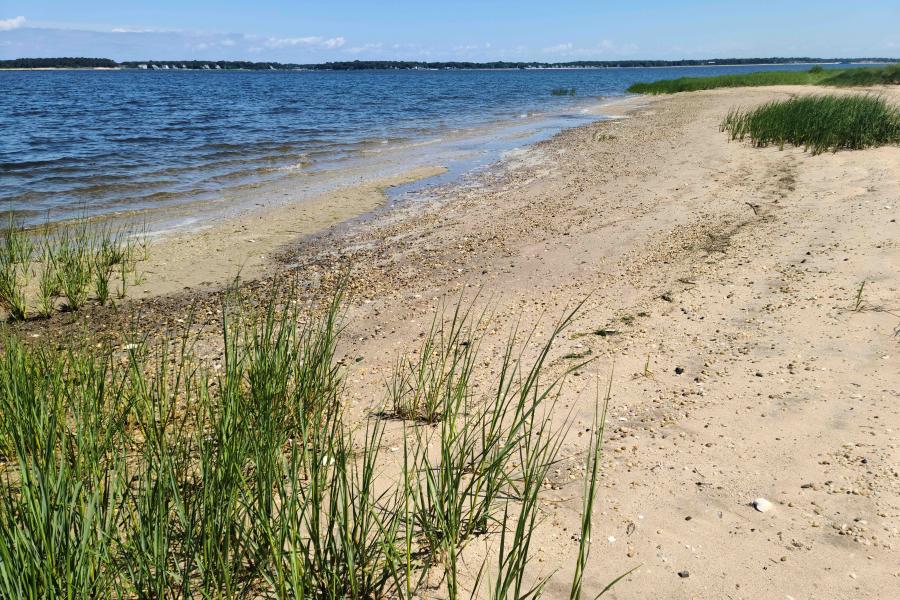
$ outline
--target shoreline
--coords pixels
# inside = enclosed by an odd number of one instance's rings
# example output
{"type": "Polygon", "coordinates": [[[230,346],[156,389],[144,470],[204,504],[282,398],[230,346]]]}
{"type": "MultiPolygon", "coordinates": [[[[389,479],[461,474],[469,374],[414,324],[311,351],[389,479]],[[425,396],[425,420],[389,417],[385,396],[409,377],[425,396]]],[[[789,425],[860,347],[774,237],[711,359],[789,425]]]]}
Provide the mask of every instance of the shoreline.
{"type": "MultiPolygon", "coordinates": [[[[407,67],[399,70],[447,70],[470,71],[484,70],[493,71],[522,70],[609,69],[660,69],[706,67],[761,67],[784,66],[835,65],[892,65],[896,60],[886,61],[854,61],[844,62],[838,61],[755,63],[720,63],[710,64],[627,66],[558,66],[536,67],[506,67],[464,68],[460,67],[432,68],[407,67]]],[[[118,66],[116,67],[0,67],[0,71],[53,71],[57,70],[102,71],[208,71],[276,72],[355,71],[364,69],[311,69],[307,67],[300,67],[281,69],[260,68],[256,69],[236,68],[217,69],[189,68],[150,69],[133,66],[118,66]]],[[[192,61],[151,61],[146,63],[175,64],[192,61]]],[[[373,68],[367,70],[397,70],[386,68],[373,68]]],[[[207,61],[213,64],[221,61],[207,61]]]]}
{"type": "MultiPolygon", "coordinates": [[[[629,95],[589,96],[561,105],[535,105],[496,114],[488,112],[468,120],[466,125],[455,122],[394,137],[388,134],[374,135],[317,151],[314,147],[294,149],[273,166],[257,168],[253,154],[244,165],[221,179],[201,161],[184,166],[188,183],[167,188],[139,187],[130,196],[117,191],[115,182],[109,184],[111,191],[100,185],[97,197],[81,206],[76,195],[66,204],[31,210],[24,200],[18,203],[15,195],[6,196],[15,206],[15,212],[30,229],[48,224],[60,224],[83,217],[93,220],[126,223],[144,222],[157,232],[184,231],[210,221],[224,220],[254,207],[269,207],[312,200],[342,188],[350,188],[400,176],[409,170],[442,165],[450,172],[436,182],[442,184],[501,159],[505,152],[546,138],[563,129],[605,118],[602,112],[604,105],[629,95]]],[[[47,194],[37,187],[34,193],[47,194]]]]}
{"type": "MultiPolygon", "coordinates": [[[[253,303],[275,297],[282,282],[297,282],[297,302],[328,295],[337,281],[347,277],[346,330],[338,351],[346,374],[348,418],[361,422],[377,410],[396,359],[414,350],[436,314],[462,296],[493,316],[482,345],[485,357],[498,356],[512,327],[545,336],[561,313],[583,301],[575,320],[552,353],[549,375],[560,374],[584,360],[593,360],[567,378],[558,406],[574,420],[546,492],[551,502],[535,537],[533,568],[538,575],[558,571],[545,592],[550,597],[567,596],[579,526],[581,468],[598,390],[610,382],[612,390],[586,589],[599,589],[617,575],[638,568],[612,591],[616,598],[752,597],[883,598],[895,588],[900,508],[900,428],[897,318],[900,254],[900,147],[811,155],[798,148],[757,148],[730,140],[717,129],[723,115],[734,105],[751,106],[810,90],[793,87],[771,87],[632,98],[618,109],[633,118],[602,121],[562,131],[461,184],[435,190],[429,202],[413,202],[297,240],[283,249],[266,274],[241,286],[253,303]],[[869,310],[849,310],[862,280],[869,310]],[[773,503],[764,514],[750,506],[760,496],[773,503]]],[[[17,326],[32,343],[73,339],[87,328],[104,342],[122,347],[131,331],[154,340],[176,335],[191,321],[199,360],[212,366],[220,360],[221,290],[199,287],[107,308],[95,307],[17,326]]],[[[486,548],[479,542],[467,547],[464,565],[478,565],[486,548]]],[[[385,434],[386,447],[402,446],[402,428],[391,426],[385,434]]],[[[172,255],[190,268],[189,247],[172,255]]],[[[233,236],[219,235],[202,242],[230,244],[233,236]]],[[[894,100],[898,89],[882,90],[894,100]]]]}
{"type": "MultiPolygon", "coordinates": [[[[143,266],[147,281],[132,287],[128,297],[147,297],[166,294],[189,288],[215,289],[228,284],[239,274],[243,280],[253,280],[277,267],[277,257],[285,248],[334,229],[344,230],[355,222],[375,219],[408,200],[407,196],[429,198],[433,187],[443,196],[492,169],[502,168],[510,153],[527,153],[529,148],[546,140],[544,130],[563,127],[550,135],[583,125],[557,126],[551,117],[536,118],[524,141],[515,136],[501,139],[501,149],[478,156],[447,161],[449,165],[431,164],[427,156],[422,165],[400,168],[404,156],[394,157],[378,171],[347,168],[325,173],[326,178],[314,185],[325,186],[319,191],[306,191],[304,177],[286,175],[281,179],[223,190],[221,200],[188,202],[170,207],[129,212],[96,218],[113,222],[131,222],[143,215],[154,243],[150,259],[143,266]],[[328,176],[338,182],[329,186],[328,176]],[[228,244],[216,243],[227,238],[228,244]],[[528,141],[535,136],[540,141],[528,141]]],[[[624,118],[647,100],[641,96],[627,95],[618,98],[604,99],[587,109],[590,121],[624,118]]],[[[518,125],[513,121],[482,130],[486,132],[501,131],[508,135],[518,125]]],[[[483,139],[493,139],[496,134],[486,133],[483,139]]]]}

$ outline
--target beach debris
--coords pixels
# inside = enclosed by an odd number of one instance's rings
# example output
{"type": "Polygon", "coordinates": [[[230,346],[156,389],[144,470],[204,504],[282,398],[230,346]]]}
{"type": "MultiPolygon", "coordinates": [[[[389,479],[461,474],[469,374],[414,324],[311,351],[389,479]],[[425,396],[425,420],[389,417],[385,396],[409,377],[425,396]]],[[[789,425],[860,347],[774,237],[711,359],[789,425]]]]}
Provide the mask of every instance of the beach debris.
{"type": "Polygon", "coordinates": [[[615,329],[599,328],[593,332],[593,334],[601,337],[605,337],[618,334],[620,332],[615,329]]]}
{"type": "Polygon", "coordinates": [[[675,371],[676,374],[679,375],[683,374],[685,370],[683,367],[679,366],[677,366],[674,371],[675,371]]]}
{"type": "Polygon", "coordinates": [[[773,509],[774,505],[769,501],[764,498],[760,497],[753,500],[751,504],[752,507],[759,512],[764,513],[769,511],[773,509]]]}
{"type": "Polygon", "coordinates": [[[563,360],[570,359],[582,359],[592,354],[594,352],[589,348],[581,352],[573,352],[565,354],[562,358],[563,360]]]}

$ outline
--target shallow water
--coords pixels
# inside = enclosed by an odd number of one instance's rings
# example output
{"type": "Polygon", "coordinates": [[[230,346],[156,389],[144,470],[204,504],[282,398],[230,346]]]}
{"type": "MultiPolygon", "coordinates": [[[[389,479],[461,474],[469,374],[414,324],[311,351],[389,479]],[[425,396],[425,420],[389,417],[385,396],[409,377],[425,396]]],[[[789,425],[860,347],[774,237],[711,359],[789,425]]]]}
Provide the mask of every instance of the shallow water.
{"type": "Polygon", "coordinates": [[[117,213],[179,205],[198,200],[220,200],[224,190],[300,175],[308,179],[327,175],[330,182],[344,169],[352,178],[423,164],[447,164],[451,177],[496,158],[503,151],[546,137],[564,128],[602,118],[595,110],[600,99],[623,95],[632,82],[686,76],[711,75],[769,69],[802,69],[806,66],[570,70],[286,72],[210,71],[0,71],[0,204],[31,223],[88,214],[117,213]],[[577,96],[552,96],[553,88],[576,88],[577,96]]]}

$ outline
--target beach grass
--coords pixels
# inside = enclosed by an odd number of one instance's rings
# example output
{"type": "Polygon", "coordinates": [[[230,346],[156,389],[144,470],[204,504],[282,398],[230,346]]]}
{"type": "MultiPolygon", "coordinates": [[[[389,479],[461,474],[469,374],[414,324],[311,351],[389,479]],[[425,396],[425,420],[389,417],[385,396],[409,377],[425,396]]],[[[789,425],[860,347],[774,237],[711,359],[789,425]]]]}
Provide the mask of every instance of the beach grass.
{"type": "Polygon", "coordinates": [[[737,109],[731,111],[722,122],[721,129],[729,133],[732,139],[742,140],[748,137],[756,147],[776,145],[783,149],[786,144],[803,147],[813,154],[844,149],[856,149],[900,143],[900,110],[877,95],[814,95],[792,98],[788,100],[771,102],[749,111],[737,109]]]}
{"type": "MultiPolygon", "coordinates": [[[[325,305],[300,309],[297,303],[258,307],[232,291],[222,309],[221,336],[225,354],[220,365],[204,365],[191,354],[195,341],[188,324],[180,338],[152,345],[138,339],[119,347],[89,345],[65,350],[28,346],[7,332],[0,343],[0,597],[412,598],[421,593],[428,574],[438,570],[447,597],[458,598],[484,588],[491,597],[538,598],[551,574],[532,569],[531,542],[538,526],[546,478],[557,460],[570,420],[552,417],[567,371],[548,377],[546,370],[555,340],[570,323],[574,312],[567,313],[543,342],[513,332],[488,391],[478,391],[453,360],[435,363],[435,357],[454,356],[453,346],[472,341],[479,321],[461,307],[435,325],[424,372],[458,373],[413,380],[441,397],[433,423],[417,420],[418,411],[402,422],[404,453],[392,457],[384,452],[386,431],[392,420],[372,414],[355,427],[345,419],[344,373],[336,357],[343,322],[340,292],[325,305]],[[497,567],[468,568],[463,591],[461,553],[474,536],[498,534],[497,567]]],[[[605,411],[598,409],[586,460],[581,541],[573,597],[579,596],[587,557],[605,411]]],[[[461,352],[476,366],[484,363],[475,343],[461,352]]]]}
{"type": "Polygon", "coordinates": [[[767,71],[706,77],[686,77],[677,79],[635,83],[628,88],[628,92],[639,94],[662,94],[734,87],[752,87],[782,85],[819,85],[844,87],[895,84],[900,83],[900,63],[881,67],[875,67],[840,69],[824,69],[817,65],[806,71],[767,71]]]}
{"type": "Polygon", "coordinates": [[[32,229],[25,228],[10,216],[5,228],[0,234],[0,306],[12,320],[23,320],[29,317],[32,308],[36,308],[36,314],[44,318],[52,315],[62,299],[65,310],[79,310],[92,297],[102,306],[109,301],[115,279],[119,280],[119,298],[124,297],[129,282],[137,279],[137,265],[149,256],[149,239],[145,230],[129,226],[114,227],[106,223],[92,223],[89,219],[81,218],[55,225],[32,229]],[[36,290],[31,289],[30,283],[36,279],[36,290]]]}
{"type": "Polygon", "coordinates": [[[0,240],[0,307],[4,308],[13,319],[25,319],[27,311],[27,303],[25,291],[31,278],[31,263],[34,252],[34,241],[10,218],[0,240]]]}

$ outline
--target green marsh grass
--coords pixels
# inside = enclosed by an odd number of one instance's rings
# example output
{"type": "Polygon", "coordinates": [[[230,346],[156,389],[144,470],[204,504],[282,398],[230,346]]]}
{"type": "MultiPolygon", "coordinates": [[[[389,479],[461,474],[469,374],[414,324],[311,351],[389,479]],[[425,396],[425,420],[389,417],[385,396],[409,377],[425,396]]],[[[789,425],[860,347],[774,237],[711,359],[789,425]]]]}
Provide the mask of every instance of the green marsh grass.
{"type": "Polygon", "coordinates": [[[782,148],[787,144],[804,147],[813,154],[844,149],[861,149],[869,147],[900,143],[900,110],[880,97],[873,95],[822,95],[796,97],[788,100],[771,102],[749,111],[733,110],[726,116],[721,125],[721,129],[728,132],[732,139],[742,140],[748,138],[757,147],[776,145],[782,148]]]}
{"type": "Polygon", "coordinates": [[[10,217],[7,226],[0,234],[0,306],[12,320],[23,320],[28,316],[29,304],[35,303],[38,316],[49,317],[57,307],[57,300],[63,298],[67,310],[77,310],[86,304],[92,296],[102,306],[109,301],[116,272],[120,283],[119,297],[124,297],[129,280],[137,281],[137,263],[148,258],[149,238],[145,229],[140,231],[130,227],[115,228],[105,224],[93,224],[85,218],[32,230],[21,226],[10,217]],[[29,284],[37,276],[36,289],[30,289],[29,284]]]}
{"type": "Polygon", "coordinates": [[[895,85],[900,84],[900,64],[894,64],[879,68],[870,68],[850,69],[842,70],[828,77],[825,82],[826,85],[843,86],[895,85]]]}
{"type": "Polygon", "coordinates": [[[826,69],[816,66],[807,71],[765,71],[741,74],[701,77],[692,77],[633,84],[628,88],[628,92],[639,94],[663,94],[733,87],[749,87],[783,85],[869,86],[874,85],[900,84],[900,63],[881,67],[837,69],[826,69]]]}
{"type": "MultiPolygon", "coordinates": [[[[219,369],[207,369],[192,357],[193,335],[152,346],[137,340],[125,347],[59,351],[28,347],[8,334],[0,341],[0,527],[0,597],[35,598],[409,598],[422,594],[428,572],[439,570],[448,598],[462,597],[460,552],[474,537],[491,534],[500,538],[495,567],[483,567],[476,576],[492,598],[538,598],[551,574],[529,573],[531,544],[540,517],[543,483],[556,461],[569,420],[550,418],[565,375],[544,376],[553,341],[573,317],[564,317],[532,359],[524,358],[532,337],[512,334],[489,393],[480,393],[465,378],[441,387],[437,421],[404,420],[404,455],[393,459],[382,452],[389,420],[373,414],[356,427],[344,420],[343,371],[335,358],[342,327],[342,300],[339,294],[311,318],[296,304],[255,308],[233,293],[224,306],[221,335],[225,358],[219,369]]],[[[602,413],[598,413],[588,454],[583,510],[591,512],[597,483],[602,413]]],[[[437,330],[466,332],[453,338],[434,333],[436,346],[466,342],[479,319],[460,308],[437,330]]],[[[585,514],[578,563],[583,573],[590,536],[590,517],[585,514]]],[[[449,349],[434,347],[434,356],[453,356],[449,349]]]]}
{"type": "Polygon", "coordinates": [[[31,277],[31,263],[34,252],[34,243],[24,230],[10,218],[8,224],[0,240],[0,307],[6,309],[13,319],[25,319],[27,311],[27,306],[25,290],[31,277]]]}
{"type": "Polygon", "coordinates": [[[416,359],[404,357],[396,365],[389,387],[390,408],[392,416],[432,423],[438,423],[442,416],[464,404],[466,399],[461,397],[469,390],[477,356],[478,340],[475,332],[485,320],[485,315],[475,318],[458,303],[449,320],[445,320],[442,313],[436,315],[429,330],[424,338],[416,359]]]}

